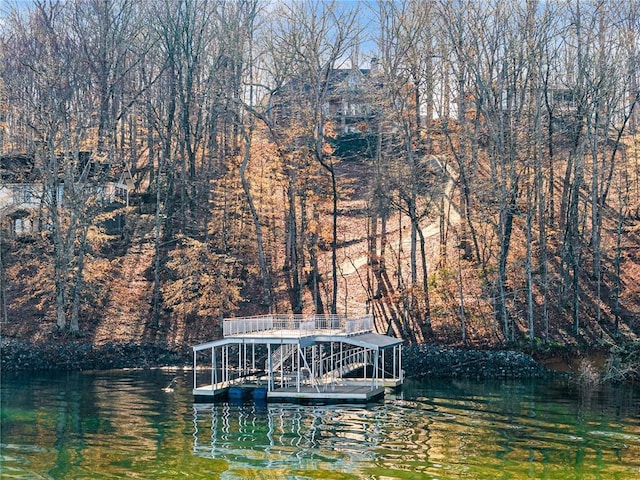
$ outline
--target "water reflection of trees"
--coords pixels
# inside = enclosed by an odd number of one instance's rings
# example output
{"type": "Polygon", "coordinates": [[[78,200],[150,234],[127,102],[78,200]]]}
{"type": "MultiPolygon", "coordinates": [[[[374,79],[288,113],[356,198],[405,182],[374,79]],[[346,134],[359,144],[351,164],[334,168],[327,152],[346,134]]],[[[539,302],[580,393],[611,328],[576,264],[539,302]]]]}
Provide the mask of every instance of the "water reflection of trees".
{"type": "Polygon", "coordinates": [[[127,476],[131,470],[151,468],[158,464],[166,463],[169,457],[166,453],[180,436],[183,424],[174,419],[167,420],[166,412],[175,412],[179,407],[174,396],[166,395],[156,385],[165,383],[166,374],[159,372],[133,373],[129,376],[116,371],[86,374],[78,372],[62,377],[59,382],[53,383],[45,378],[30,392],[33,397],[42,397],[33,401],[33,408],[39,417],[36,423],[38,429],[37,444],[50,453],[51,458],[43,459],[42,464],[53,478],[77,478],[89,472],[98,472],[113,479],[127,476]]]}

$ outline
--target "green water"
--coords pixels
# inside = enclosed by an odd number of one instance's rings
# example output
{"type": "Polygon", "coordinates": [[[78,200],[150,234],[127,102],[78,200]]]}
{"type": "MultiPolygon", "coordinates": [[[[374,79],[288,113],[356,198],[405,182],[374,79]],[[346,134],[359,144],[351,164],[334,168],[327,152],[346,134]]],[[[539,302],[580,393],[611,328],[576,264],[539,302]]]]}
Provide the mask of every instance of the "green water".
{"type": "Polygon", "coordinates": [[[583,392],[567,381],[541,382],[484,382],[454,381],[408,382],[403,389],[383,402],[363,407],[343,405],[322,406],[279,404],[193,404],[190,373],[178,373],[178,385],[172,393],[161,390],[177,374],[163,371],[118,371],[90,373],[2,375],[1,392],[0,478],[67,479],[97,478],[318,479],[433,479],[461,478],[640,479],[640,390],[608,387],[583,392]]]}

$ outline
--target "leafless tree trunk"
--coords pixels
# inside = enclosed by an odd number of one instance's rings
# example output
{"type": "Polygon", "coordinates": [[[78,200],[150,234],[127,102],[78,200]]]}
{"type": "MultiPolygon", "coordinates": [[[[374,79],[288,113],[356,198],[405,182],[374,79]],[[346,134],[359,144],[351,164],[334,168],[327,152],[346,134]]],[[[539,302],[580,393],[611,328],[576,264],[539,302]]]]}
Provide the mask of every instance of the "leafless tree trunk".
{"type": "Polygon", "coordinates": [[[245,142],[243,159],[240,168],[240,176],[242,185],[249,208],[255,229],[259,264],[262,280],[262,302],[264,306],[270,307],[272,303],[272,295],[271,276],[267,265],[267,261],[264,249],[264,245],[261,222],[256,209],[251,192],[249,182],[246,175],[247,166],[251,157],[251,131],[244,133],[245,142]]]}

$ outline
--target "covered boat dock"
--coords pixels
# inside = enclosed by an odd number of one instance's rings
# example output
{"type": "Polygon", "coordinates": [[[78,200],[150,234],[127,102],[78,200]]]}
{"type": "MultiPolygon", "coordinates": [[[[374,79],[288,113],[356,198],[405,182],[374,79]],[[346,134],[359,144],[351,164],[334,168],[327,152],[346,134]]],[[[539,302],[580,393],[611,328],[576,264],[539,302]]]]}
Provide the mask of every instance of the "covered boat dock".
{"type": "Polygon", "coordinates": [[[193,346],[193,393],[196,399],[209,399],[221,396],[242,396],[252,391],[254,397],[280,401],[343,402],[363,403],[381,398],[388,387],[399,387],[403,381],[402,358],[402,340],[374,332],[373,317],[369,316],[351,318],[337,315],[266,315],[223,320],[223,339],[193,346]]]}

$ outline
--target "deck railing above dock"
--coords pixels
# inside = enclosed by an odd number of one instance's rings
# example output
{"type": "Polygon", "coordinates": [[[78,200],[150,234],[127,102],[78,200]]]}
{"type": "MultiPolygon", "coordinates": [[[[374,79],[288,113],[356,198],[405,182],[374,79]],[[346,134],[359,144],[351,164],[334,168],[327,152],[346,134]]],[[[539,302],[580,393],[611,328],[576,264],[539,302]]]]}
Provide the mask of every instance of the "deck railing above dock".
{"type": "Polygon", "coordinates": [[[340,315],[262,315],[264,316],[242,317],[223,320],[223,337],[229,337],[254,333],[258,334],[262,333],[266,335],[270,332],[277,332],[281,335],[297,337],[324,334],[343,334],[350,335],[374,331],[373,316],[351,317],[340,315]]]}

